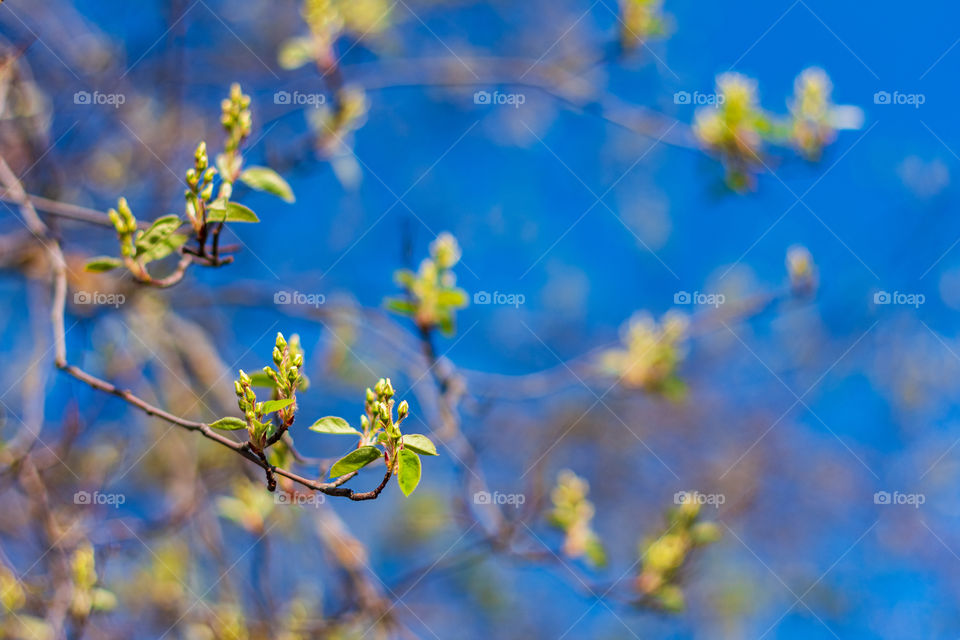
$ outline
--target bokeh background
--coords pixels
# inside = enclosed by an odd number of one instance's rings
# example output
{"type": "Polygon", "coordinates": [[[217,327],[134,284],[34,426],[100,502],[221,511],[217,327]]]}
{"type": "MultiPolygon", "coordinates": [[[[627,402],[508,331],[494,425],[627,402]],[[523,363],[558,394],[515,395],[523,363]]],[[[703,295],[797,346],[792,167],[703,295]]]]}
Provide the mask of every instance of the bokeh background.
{"type": "MultiPolygon", "coordinates": [[[[4,121],[3,152],[33,193],[103,211],[124,194],[142,219],[182,210],[182,174],[199,139],[219,140],[219,102],[233,81],[251,95],[255,124],[247,159],[280,170],[298,195],[292,206],[258,192],[241,194],[263,222],[229,228],[230,241],[243,244],[235,263],[219,270],[196,268],[174,290],[142,293],[120,280],[85,285],[126,294],[122,306],[69,305],[67,321],[71,359],[195,420],[231,412],[234,371],[266,365],[276,331],[302,336],[312,387],[299,401],[304,416],[360,415],[363,389],[387,374],[430,434],[439,428],[412,324],[381,310],[396,268],[415,266],[439,231],[451,231],[464,249],[457,283],[471,295],[496,292],[523,296],[522,305],[473,304],[459,313],[457,335],[436,341],[439,353],[465,382],[459,428],[478,453],[466,471],[449,448],[425,462],[424,481],[409,500],[392,487],[377,501],[278,508],[247,465],[54,371],[49,339],[47,281],[19,260],[6,259],[0,276],[3,440],[8,445],[26,428],[43,427],[32,449],[56,457],[43,472],[56,505],[94,543],[102,584],[118,594],[118,608],[90,619],[89,637],[201,637],[207,609],[242,611],[252,628],[305,593],[312,618],[331,617],[358,597],[343,590],[337,548],[323,532],[335,521],[364,547],[362,564],[410,638],[951,638],[960,634],[956,606],[960,561],[957,313],[960,308],[960,222],[956,217],[958,37],[955,8],[948,3],[838,3],[818,0],[707,3],[667,0],[669,32],[624,57],[607,55],[619,29],[616,2],[397,1],[382,34],[336,45],[345,82],[365,89],[369,110],[344,149],[319,153],[308,128],[310,106],[278,103],[277,93],[325,94],[315,67],[285,70],[276,61],[281,42],[305,31],[297,3],[196,0],[79,3],[7,1],[0,9],[0,33],[29,69],[31,108],[4,121]],[[677,92],[710,94],[717,74],[734,70],[757,80],[762,107],[783,114],[797,74],[814,65],[830,74],[835,102],[863,109],[862,128],[840,132],[818,163],[772,148],[752,191],[730,191],[718,160],[699,149],[689,129],[697,105],[677,103],[677,92]],[[566,467],[588,480],[610,567],[598,571],[563,557],[530,561],[486,548],[470,518],[470,475],[481,472],[491,490],[534,497],[566,467]],[[723,540],[699,552],[684,577],[685,611],[666,614],[595,596],[595,582],[629,596],[642,537],[658,532],[676,491],[724,495],[724,505],[704,509],[723,529],[723,540]],[[692,315],[691,336],[679,372],[689,389],[681,402],[622,387],[587,365],[598,352],[617,345],[623,323],[638,309],[658,315],[675,308],[692,315]],[[817,266],[819,287],[812,297],[790,297],[784,255],[793,244],[807,247],[817,266]],[[224,516],[223,496],[251,505],[266,494],[269,547],[257,527],[224,516]],[[74,505],[72,493],[81,488],[126,496],[117,508],[74,505]],[[160,557],[182,592],[161,608],[147,583],[163,574],[160,557]],[[720,307],[676,304],[679,291],[725,295],[720,307]],[[322,306],[274,304],[278,291],[323,296],[322,306]],[[560,65],[575,69],[575,82],[552,91],[540,86],[560,65]],[[125,96],[121,106],[77,104],[77,91],[125,96]],[[522,104],[477,104],[476,90],[522,96],[522,104]],[[877,492],[915,496],[922,504],[884,504],[877,492]],[[914,96],[914,104],[885,103],[877,92],[914,96]],[[912,295],[917,304],[886,303],[883,293],[912,295]]],[[[30,493],[11,464],[4,472],[2,554],[17,575],[44,584],[46,546],[31,531],[30,493]]],[[[539,512],[505,510],[520,531],[519,547],[542,554],[562,541],[539,512]]],[[[78,257],[116,252],[112,232],[64,221],[64,248],[78,257]]],[[[341,456],[350,446],[299,428],[296,443],[309,456],[341,456]]],[[[4,234],[23,231],[12,206],[0,222],[4,234]]]]}

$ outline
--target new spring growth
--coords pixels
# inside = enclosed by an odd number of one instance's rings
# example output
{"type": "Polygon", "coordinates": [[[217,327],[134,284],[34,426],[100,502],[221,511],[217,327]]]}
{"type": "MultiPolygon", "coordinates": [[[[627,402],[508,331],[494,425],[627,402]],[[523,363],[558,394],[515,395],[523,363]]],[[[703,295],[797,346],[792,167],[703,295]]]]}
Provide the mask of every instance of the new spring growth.
{"type": "Polygon", "coordinates": [[[647,539],[640,544],[639,550],[642,566],[634,586],[642,596],[652,599],[654,603],[669,611],[678,611],[684,609],[684,594],[678,583],[678,575],[681,569],[689,560],[690,554],[695,549],[712,543],[720,539],[720,528],[713,522],[700,521],[701,506],[696,493],[685,493],[679,506],[668,510],[667,525],[657,537],[647,539]]]}
{"type": "Polygon", "coordinates": [[[131,258],[135,255],[136,251],[133,238],[137,230],[137,220],[133,215],[126,199],[122,196],[118,201],[117,209],[109,208],[108,216],[115,228],[119,239],[122,256],[131,258]]]}
{"type": "Polygon", "coordinates": [[[303,364],[303,355],[297,336],[292,336],[289,344],[282,334],[278,332],[272,356],[275,367],[265,366],[256,380],[241,369],[239,379],[235,381],[235,391],[238,401],[238,406],[244,417],[243,422],[233,418],[224,418],[212,424],[213,428],[228,429],[247,428],[250,445],[258,452],[275,443],[294,422],[297,407],[295,393],[303,387],[304,379],[300,371],[303,364]],[[271,388],[271,400],[259,402],[254,386],[266,386],[271,388]],[[268,418],[269,414],[276,414],[274,419],[268,418]]]}
{"type": "Polygon", "coordinates": [[[831,96],[833,87],[827,74],[819,68],[809,68],[800,73],[794,84],[794,96],[788,101],[789,115],[785,117],[770,115],[759,106],[757,82],[740,74],[728,72],[717,77],[715,105],[698,109],[694,121],[693,130],[702,145],[709,151],[718,155],[726,168],[728,184],[734,189],[742,190],[752,185],[755,172],[764,165],[762,158],[764,142],[792,148],[809,160],[818,160],[824,147],[834,141],[836,131],[842,129],[859,129],[863,122],[862,110],[852,106],[833,104],[831,96]]]}
{"type": "Polygon", "coordinates": [[[138,231],[138,225],[125,199],[120,198],[117,209],[108,212],[120,240],[122,261],[108,256],[93,259],[86,266],[86,270],[101,272],[125,265],[139,281],[156,286],[171,286],[181,279],[192,260],[211,266],[220,266],[231,262],[232,256],[223,257],[221,252],[230,251],[220,246],[219,239],[222,224],[209,225],[214,223],[259,221],[255,213],[239,203],[230,201],[234,182],[238,180],[255,190],[268,192],[289,202],[294,202],[293,191],[283,178],[267,167],[244,167],[239,148],[251,131],[250,97],[243,94],[238,84],[232,84],[228,98],[223,101],[221,120],[227,135],[223,152],[217,156],[217,168],[211,167],[206,143],[201,141],[194,152],[193,166],[186,171],[185,212],[197,242],[197,246],[180,248],[190,239],[186,235],[175,232],[183,225],[180,216],[170,214],[159,218],[145,231],[138,231]],[[147,264],[176,252],[184,254],[180,264],[174,274],[156,281],[147,270],[147,264]],[[215,178],[220,175],[219,187],[215,188],[215,178]]]}
{"type": "Polygon", "coordinates": [[[820,159],[824,147],[835,141],[837,129],[859,129],[863,122],[863,114],[859,108],[848,105],[835,105],[832,100],[833,85],[828,76],[822,69],[812,67],[803,71],[796,79],[794,85],[794,96],[788,103],[791,118],[790,129],[790,138],[798,152],[809,160],[814,161],[820,159]]]}
{"type": "Polygon", "coordinates": [[[599,537],[592,528],[591,524],[595,511],[594,506],[588,498],[589,486],[585,480],[569,470],[564,470],[559,473],[556,486],[550,493],[553,507],[547,516],[551,524],[564,532],[565,536],[562,550],[565,555],[571,558],[585,557],[590,564],[598,567],[606,564],[606,554],[599,537]]]}
{"type": "Polygon", "coordinates": [[[681,397],[685,388],[676,371],[686,353],[685,343],[689,324],[686,314],[670,310],[658,324],[648,312],[635,313],[624,328],[622,340],[625,348],[609,350],[602,357],[602,366],[609,374],[617,377],[623,386],[660,393],[675,399],[681,397]]]}
{"type": "Polygon", "coordinates": [[[310,429],[321,433],[359,436],[359,442],[356,448],[336,462],[330,469],[330,476],[335,478],[360,469],[383,456],[389,473],[395,476],[404,495],[410,495],[419,483],[421,475],[420,455],[438,455],[435,445],[423,434],[403,434],[400,427],[409,415],[409,404],[405,400],[395,405],[395,391],[389,378],[381,378],[373,387],[366,390],[364,406],[365,412],[360,421],[361,431],[352,427],[344,419],[330,416],[318,420],[310,429]]]}
{"type": "Polygon", "coordinates": [[[407,295],[406,299],[388,299],[386,303],[388,308],[398,313],[410,316],[421,330],[428,331],[438,327],[444,334],[451,335],[454,331],[455,311],[467,305],[467,295],[463,290],[456,287],[456,277],[452,270],[461,258],[461,250],[455,238],[447,232],[443,232],[430,244],[430,257],[423,260],[417,272],[404,269],[395,272],[395,280],[405,288],[407,295]]]}
{"type": "Polygon", "coordinates": [[[693,132],[705,147],[719,155],[727,168],[728,183],[734,188],[742,189],[748,186],[752,173],[752,167],[760,163],[760,156],[764,135],[769,129],[769,121],[759,105],[756,81],[737,73],[729,72],[718,76],[716,84],[717,97],[715,106],[701,108],[696,111],[693,132]]]}
{"type": "Polygon", "coordinates": [[[640,46],[652,37],[662,35],[666,32],[665,23],[662,13],[662,0],[620,0],[620,46],[625,51],[630,51],[640,46]]]}
{"type": "Polygon", "coordinates": [[[282,67],[288,69],[297,68],[312,61],[317,61],[323,69],[331,65],[334,59],[332,48],[337,39],[346,32],[359,39],[377,35],[389,27],[392,4],[385,0],[305,0],[302,5],[301,14],[310,31],[310,36],[292,38],[282,43],[278,56],[282,67]]]}
{"type": "Polygon", "coordinates": [[[185,210],[187,216],[196,232],[200,233],[205,225],[207,209],[212,199],[214,186],[213,180],[217,173],[216,169],[209,166],[206,142],[200,142],[194,154],[194,166],[186,171],[186,179],[188,187],[185,193],[186,203],[185,210]]]}

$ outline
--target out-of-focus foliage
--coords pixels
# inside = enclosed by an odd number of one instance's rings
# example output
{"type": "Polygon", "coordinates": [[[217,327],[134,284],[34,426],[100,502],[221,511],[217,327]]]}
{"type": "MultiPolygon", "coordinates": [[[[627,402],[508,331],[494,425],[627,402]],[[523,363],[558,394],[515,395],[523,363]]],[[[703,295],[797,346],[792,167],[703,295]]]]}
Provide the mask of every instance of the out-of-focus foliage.
{"type": "Polygon", "coordinates": [[[622,385],[657,393],[676,399],[682,397],[685,387],[676,370],[686,354],[685,344],[689,323],[685,315],[675,310],[664,315],[658,323],[649,312],[638,312],[628,321],[622,330],[622,340],[624,348],[607,350],[601,360],[602,367],[622,385]]]}
{"type": "Polygon", "coordinates": [[[406,269],[398,270],[394,275],[396,282],[405,288],[407,298],[389,298],[386,303],[388,308],[398,313],[412,317],[418,328],[428,331],[436,328],[445,334],[450,335],[455,331],[455,312],[469,304],[466,292],[456,287],[456,277],[452,269],[460,261],[461,251],[456,239],[450,234],[445,232],[438,235],[430,246],[430,257],[423,260],[416,272],[406,269]]]}

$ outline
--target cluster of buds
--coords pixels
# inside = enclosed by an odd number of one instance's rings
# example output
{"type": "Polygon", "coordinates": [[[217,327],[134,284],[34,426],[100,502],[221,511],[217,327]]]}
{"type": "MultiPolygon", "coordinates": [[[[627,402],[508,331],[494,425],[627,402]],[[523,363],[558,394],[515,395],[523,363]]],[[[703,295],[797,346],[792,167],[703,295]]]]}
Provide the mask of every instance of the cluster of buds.
{"type": "Polygon", "coordinates": [[[217,173],[216,169],[209,166],[206,143],[200,142],[194,154],[194,167],[189,169],[186,173],[186,181],[189,188],[185,191],[186,205],[186,213],[194,228],[199,233],[205,221],[205,211],[213,197],[213,180],[217,173]]]}
{"type": "Polygon", "coordinates": [[[241,86],[237,83],[233,83],[230,88],[229,97],[224,99],[221,103],[221,123],[227,134],[227,138],[224,148],[226,153],[235,152],[243,141],[251,134],[252,118],[250,110],[251,98],[242,92],[241,86]]]}
{"type": "Polygon", "coordinates": [[[125,197],[119,197],[117,209],[109,208],[108,215],[116,230],[120,242],[121,250],[121,255],[127,258],[133,258],[136,253],[136,248],[134,242],[134,235],[137,231],[138,223],[132,212],[125,197]]]}
{"type": "Polygon", "coordinates": [[[235,384],[235,390],[238,400],[238,405],[245,418],[251,444],[256,451],[261,451],[275,441],[274,434],[278,437],[293,423],[296,411],[295,394],[304,381],[300,371],[303,364],[303,354],[297,338],[293,336],[288,344],[282,334],[278,332],[273,353],[273,361],[276,368],[265,366],[262,372],[264,377],[273,388],[272,400],[259,402],[253,387],[257,384],[252,377],[242,370],[235,384]],[[278,424],[275,429],[274,421],[265,419],[267,415],[275,412],[278,424]]]}
{"type": "Polygon", "coordinates": [[[430,257],[422,261],[417,272],[404,269],[396,272],[395,280],[406,289],[408,299],[392,299],[387,301],[388,307],[395,311],[412,317],[419,328],[429,330],[436,327],[446,334],[452,334],[454,330],[454,317],[455,311],[467,305],[467,294],[456,286],[456,276],[451,269],[460,261],[461,251],[455,237],[444,231],[430,244],[430,257]]]}
{"type": "Polygon", "coordinates": [[[720,537],[720,528],[713,522],[704,522],[699,519],[701,507],[696,493],[685,493],[681,504],[668,512],[667,527],[659,537],[645,540],[640,546],[642,568],[634,586],[645,598],[649,598],[664,609],[671,611],[683,610],[685,602],[683,591],[677,583],[678,572],[689,559],[692,550],[717,541],[720,537]]]}
{"type": "Polygon", "coordinates": [[[794,97],[789,106],[792,117],[791,138],[798,151],[808,159],[813,160],[819,159],[823,148],[834,140],[836,132],[830,121],[831,113],[833,108],[831,97],[833,86],[827,74],[820,68],[810,68],[803,71],[795,81],[794,97]]]}
{"type": "Polygon", "coordinates": [[[863,113],[859,108],[848,105],[835,105],[832,101],[833,85],[825,72],[818,68],[807,68],[795,79],[793,97],[788,101],[789,115],[785,117],[767,114],[759,105],[756,81],[731,71],[717,77],[715,106],[698,108],[693,127],[694,133],[703,146],[720,157],[726,167],[728,184],[739,191],[752,186],[755,172],[764,164],[761,155],[765,142],[794,149],[808,160],[818,160],[825,146],[833,142],[839,129],[861,129],[863,122],[863,113]]]}
{"type": "Polygon", "coordinates": [[[276,369],[269,366],[263,367],[263,373],[272,381],[277,393],[278,399],[293,398],[297,389],[301,387],[303,380],[301,372],[303,364],[303,353],[298,336],[294,333],[288,344],[282,333],[278,332],[272,357],[276,369]]]}
{"type": "Polygon", "coordinates": [[[595,512],[594,505],[588,500],[589,486],[587,481],[569,470],[562,470],[558,476],[557,484],[551,492],[553,507],[548,516],[550,523],[564,532],[565,536],[562,550],[565,555],[572,558],[585,557],[593,566],[603,566],[606,562],[606,553],[598,536],[590,526],[595,512]]]}
{"type": "Polygon", "coordinates": [[[373,389],[367,388],[365,396],[365,414],[361,418],[361,425],[366,441],[373,442],[378,433],[383,430],[388,442],[394,442],[401,437],[400,425],[409,413],[409,403],[405,400],[400,402],[396,407],[396,419],[394,419],[394,399],[395,391],[389,378],[380,378],[373,389]]]}
{"type": "Polygon", "coordinates": [[[234,382],[235,386],[235,390],[238,400],[238,407],[243,414],[249,426],[263,418],[262,404],[257,401],[256,393],[252,387],[253,383],[252,379],[242,368],[239,372],[239,379],[234,382]]]}
{"type": "Polygon", "coordinates": [[[666,31],[662,14],[662,0],[621,0],[620,7],[621,12],[620,21],[620,46],[625,51],[629,51],[641,45],[651,37],[661,35],[666,31]]]}
{"type": "Polygon", "coordinates": [[[695,115],[694,133],[703,145],[720,156],[727,168],[727,179],[731,187],[740,190],[749,186],[754,166],[761,163],[760,157],[764,136],[770,126],[767,117],[759,106],[756,81],[737,73],[729,72],[718,76],[716,86],[716,106],[699,108],[695,115]]]}
{"type": "Polygon", "coordinates": [[[686,353],[685,343],[690,322],[685,314],[671,310],[662,317],[659,325],[648,312],[637,313],[629,321],[623,335],[624,349],[615,349],[604,353],[602,362],[605,369],[619,378],[620,383],[631,388],[639,388],[673,397],[681,396],[685,387],[677,374],[677,370],[686,353]]]}

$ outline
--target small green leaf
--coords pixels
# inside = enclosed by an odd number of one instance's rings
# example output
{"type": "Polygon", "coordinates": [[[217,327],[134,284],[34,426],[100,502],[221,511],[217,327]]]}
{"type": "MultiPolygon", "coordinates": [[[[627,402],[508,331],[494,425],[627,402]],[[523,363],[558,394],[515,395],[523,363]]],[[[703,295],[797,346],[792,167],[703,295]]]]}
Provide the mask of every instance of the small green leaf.
{"type": "Polygon", "coordinates": [[[138,250],[138,256],[142,251],[147,251],[165,239],[178,229],[182,223],[178,215],[171,214],[157,219],[153,222],[149,228],[138,235],[135,241],[135,245],[138,250]]]}
{"type": "Polygon", "coordinates": [[[361,468],[379,458],[382,454],[378,448],[371,446],[363,446],[353,451],[336,462],[330,470],[330,476],[334,478],[341,476],[361,468]]]}
{"type": "Polygon", "coordinates": [[[242,419],[234,417],[224,417],[208,425],[212,428],[224,430],[238,430],[247,428],[247,423],[242,419]]]}
{"type": "Polygon", "coordinates": [[[262,167],[254,166],[243,171],[238,179],[253,189],[266,192],[276,196],[289,203],[293,203],[295,200],[294,194],[289,184],[278,174],[274,170],[267,167],[262,167]]]}
{"type": "Polygon", "coordinates": [[[137,258],[142,262],[147,263],[165,258],[176,250],[185,243],[188,239],[187,235],[172,233],[159,241],[151,247],[142,251],[138,251],[137,258]]]}
{"type": "Polygon", "coordinates": [[[260,221],[254,212],[244,205],[234,202],[228,202],[225,207],[217,206],[211,206],[209,210],[208,220],[214,222],[243,222],[254,223],[260,221]]]}
{"type": "Polygon", "coordinates": [[[119,259],[108,256],[102,256],[91,259],[85,266],[85,271],[98,273],[99,272],[105,272],[122,266],[123,262],[119,259]]]}
{"type": "Polygon", "coordinates": [[[461,289],[447,289],[439,291],[437,299],[438,303],[445,306],[456,308],[461,308],[467,306],[468,302],[468,297],[466,292],[461,289]]]}
{"type": "Polygon", "coordinates": [[[414,303],[408,300],[394,298],[386,299],[386,306],[388,310],[404,315],[413,315],[416,311],[417,307],[414,303]]]}
{"type": "Polygon", "coordinates": [[[409,449],[402,449],[398,455],[399,460],[398,483],[405,496],[409,496],[415,490],[419,483],[421,478],[421,464],[419,456],[409,449]]]}
{"type": "Polygon", "coordinates": [[[274,412],[285,408],[293,403],[294,399],[273,400],[262,402],[262,410],[265,414],[274,412]]]}
{"type": "Polygon", "coordinates": [[[316,432],[331,434],[362,435],[358,430],[350,426],[347,421],[341,418],[333,416],[329,416],[317,420],[309,429],[316,432]]]}
{"type": "Polygon", "coordinates": [[[421,434],[406,434],[402,436],[402,442],[405,448],[421,454],[435,456],[439,455],[435,446],[429,438],[421,434]]]}
{"type": "Polygon", "coordinates": [[[278,52],[278,61],[282,69],[290,70],[298,68],[309,62],[315,58],[315,50],[312,39],[307,37],[295,37],[289,39],[282,43],[278,52]]]}

